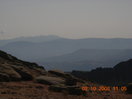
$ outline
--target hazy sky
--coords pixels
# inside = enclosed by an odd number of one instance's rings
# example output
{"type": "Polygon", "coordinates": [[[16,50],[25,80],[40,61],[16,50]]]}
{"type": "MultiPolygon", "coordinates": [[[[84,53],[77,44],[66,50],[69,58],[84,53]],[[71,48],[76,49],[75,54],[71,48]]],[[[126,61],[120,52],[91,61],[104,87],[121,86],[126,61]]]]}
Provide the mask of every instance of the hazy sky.
{"type": "Polygon", "coordinates": [[[0,0],[0,38],[12,38],[22,36],[26,36],[47,35],[58,35],[62,37],[75,38],[94,37],[99,38],[115,38],[119,37],[124,38],[132,38],[132,0],[0,0]]]}

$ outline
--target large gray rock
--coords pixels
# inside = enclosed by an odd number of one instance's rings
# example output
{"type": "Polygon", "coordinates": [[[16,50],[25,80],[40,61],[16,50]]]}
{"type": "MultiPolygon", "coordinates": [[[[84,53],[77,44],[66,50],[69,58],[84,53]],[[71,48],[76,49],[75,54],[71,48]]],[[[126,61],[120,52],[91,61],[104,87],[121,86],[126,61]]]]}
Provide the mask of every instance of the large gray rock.
{"type": "Polygon", "coordinates": [[[53,77],[45,76],[41,76],[36,78],[36,82],[43,84],[54,85],[60,84],[64,84],[65,82],[65,80],[61,78],[57,77],[53,77]]]}
{"type": "Polygon", "coordinates": [[[56,76],[65,78],[66,76],[64,72],[59,70],[49,70],[48,72],[53,75],[56,76]]]}
{"type": "Polygon", "coordinates": [[[9,64],[1,64],[0,67],[0,81],[14,81],[22,79],[21,78],[20,74],[13,69],[9,64]]]}
{"type": "Polygon", "coordinates": [[[79,82],[83,82],[83,81],[77,78],[70,74],[66,73],[62,72],[64,71],[56,70],[50,70],[47,72],[53,75],[51,76],[55,75],[56,77],[60,77],[64,79],[65,79],[66,83],[65,81],[65,84],[70,86],[78,84],[76,83],[79,82]]]}

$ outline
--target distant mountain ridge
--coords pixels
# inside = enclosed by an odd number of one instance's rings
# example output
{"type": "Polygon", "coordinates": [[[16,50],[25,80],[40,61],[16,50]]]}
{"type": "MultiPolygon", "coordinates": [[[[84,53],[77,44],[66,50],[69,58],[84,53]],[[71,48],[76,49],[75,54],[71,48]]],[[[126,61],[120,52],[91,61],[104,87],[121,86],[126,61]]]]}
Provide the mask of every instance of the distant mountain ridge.
{"type": "MultiPolygon", "coordinates": [[[[52,40],[45,41],[45,37],[39,42],[33,39],[26,41],[27,40],[23,41],[22,42],[20,38],[19,41],[12,42],[12,41],[7,43],[2,46],[0,46],[0,50],[1,49],[15,56],[20,58],[20,59],[29,61],[34,62],[32,61],[39,63],[48,67],[50,67],[53,62],[54,66],[53,64],[53,67],[56,68],[57,64],[59,69],[67,68],[67,66],[71,67],[76,65],[77,69],[86,69],[91,68],[91,70],[94,63],[94,66],[101,66],[106,64],[108,63],[107,59],[108,61],[108,58],[104,58],[108,56],[112,56],[111,58],[115,59],[114,61],[114,64],[118,62],[124,60],[128,60],[126,59],[131,58],[131,52],[130,50],[132,49],[131,42],[132,44],[132,39],[128,39],[118,38],[113,39],[95,38],[75,39],[68,39],[64,38],[56,37],[54,37],[54,35],[52,40]],[[109,54],[106,54],[105,50],[106,50],[108,51],[109,54]],[[122,57],[117,60],[116,59],[120,56],[122,57]],[[98,60],[98,59],[100,60],[95,62],[95,59],[98,60]],[[114,53],[110,53],[114,51],[112,51],[113,50],[115,50],[114,53]],[[48,62],[50,62],[50,64],[51,65],[49,66],[48,62]],[[101,57],[103,59],[100,61],[101,57]],[[120,51],[123,50],[124,50],[124,52],[120,51]],[[98,55],[101,54],[102,54],[102,56],[98,55]],[[102,64],[103,61],[105,64],[102,64]],[[102,51],[100,50],[104,50],[104,52],[102,51]],[[121,54],[118,53],[121,52],[121,54]],[[54,63],[54,61],[57,63],[54,63]],[[92,54],[95,53],[94,55],[92,54]],[[124,59],[123,57],[124,55],[124,59]],[[61,59],[61,63],[60,61],[61,59]],[[90,62],[91,60],[91,64],[90,62]],[[67,65],[66,63],[67,61],[67,65]]],[[[112,64],[108,64],[108,65],[113,66],[113,65],[113,62],[112,62],[108,62],[112,64]]],[[[70,70],[75,68],[70,68],[66,70],[70,70]]]]}
{"type": "Polygon", "coordinates": [[[105,61],[103,60],[110,60],[112,58],[116,58],[114,59],[120,58],[124,58],[122,57],[126,58],[128,56],[128,59],[132,56],[132,50],[130,49],[82,49],[75,51],[75,52],[63,55],[50,58],[47,58],[47,61],[45,58],[45,61],[50,62],[50,61],[55,62],[63,62],[72,61],[76,61],[91,60],[95,61],[97,60],[101,61],[101,60],[105,61]],[[126,53],[129,53],[129,57],[128,54],[126,53]]]}
{"type": "Polygon", "coordinates": [[[111,67],[122,61],[128,60],[128,59],[132,58],[132,50],[113,49],[83,49],[76,51],[72,53],[60,56],[58,56],[50,58],[44,59],[45,61],[41,63],[44,64],[46,68],[57,68],[69,71],[72,70],[89,70],[93,69],[97,67],[111,67]]]}
{"type": "Polygon", "coordinates": [[[1,40],[0,41],[0,46],[3,46],[9,43],[23,42],[30,42],[34,43],[41,42],[45,42],[55,40],[61,38],[61,37],[54,35],[48,35],[46,36],[39,36],[25,37],[20,37],[11,39],[1,40]]]}

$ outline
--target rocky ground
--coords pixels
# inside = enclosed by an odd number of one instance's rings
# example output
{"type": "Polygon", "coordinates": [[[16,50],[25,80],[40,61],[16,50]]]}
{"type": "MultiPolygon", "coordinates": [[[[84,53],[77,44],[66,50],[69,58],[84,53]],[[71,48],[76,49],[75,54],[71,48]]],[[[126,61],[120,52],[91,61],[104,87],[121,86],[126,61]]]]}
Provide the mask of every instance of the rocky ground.
{"type": "Polygon", "coordinates": [[[0,99],[132,99],[132,95],[126,94],[123,92],[118,92],[114,91],[108,92],[98,92],[90,91],[92,92],[87,92],[87,95],[86,96],[82,95],[71,95],[65,91],[61,92],[56,92],[49,90],[49,85],[40,84],[32,82],[33,81],[29,81],[27,82],[1,82],[0,85],[0,99]]]}
{"type": "MultiPolygon", "coordinates": [[[[54,70],[46,71],[43,67],[36,64],[37,63],[32,63],[20,60],[13,56],[2,51],[0,51],[0,99],[132,99],[132,94],[126,94],[125,92],[119,91],[115,91],[111,90],[106,92],[107,91],[83,91],[81,88],[81,86],[87,86],[85,85],[92,86],[97,86],[97,84],[90,83],[90,82],[79,79],[70,74],[62,72],[63,71],[54,70]]],[[[132,85],[130,85],[130,91],[128,92],[132,92],[131,89],[132,89],[132,85]]]]}

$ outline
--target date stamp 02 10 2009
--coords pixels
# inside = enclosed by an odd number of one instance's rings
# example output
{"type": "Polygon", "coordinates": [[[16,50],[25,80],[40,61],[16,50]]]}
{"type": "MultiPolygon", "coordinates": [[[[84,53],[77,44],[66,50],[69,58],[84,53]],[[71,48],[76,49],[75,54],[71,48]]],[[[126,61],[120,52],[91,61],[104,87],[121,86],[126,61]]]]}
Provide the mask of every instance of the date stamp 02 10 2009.
{"type": "Polygon", "coordinates": [[[112,86],[114,87],[106,86],[97,86],[99,87],[94,86],[90,87],[86,86],[82,86],[81,89],[84,91],[113,91],[111,90],[116,91],[127,91],[127,87],[125,86],[117,87],[119,86],[112,86]]]}

